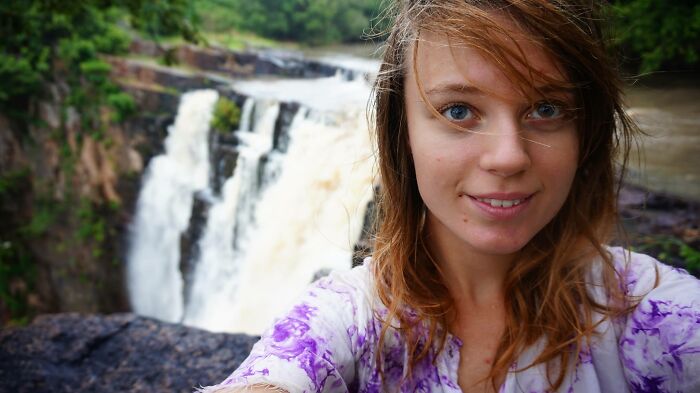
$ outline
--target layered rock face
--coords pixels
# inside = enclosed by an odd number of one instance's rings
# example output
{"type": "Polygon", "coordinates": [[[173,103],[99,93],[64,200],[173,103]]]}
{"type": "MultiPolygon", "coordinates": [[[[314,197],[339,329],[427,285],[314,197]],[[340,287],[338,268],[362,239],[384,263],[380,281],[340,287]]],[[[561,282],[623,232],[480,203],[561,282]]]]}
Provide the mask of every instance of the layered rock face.
{"type": "Polygon", "coordinates": [[[200,330],[140,317],[133,314],[115,314],[108,316],[89,316],[77,314],[56,314],[39,316],[28,327],[0,330],[0,391],[5,392],[150,392],[191,392],[197,387],[215,384],[223,380],[244,360],[257,338],[244,335],[210,333],[200,330]]]}

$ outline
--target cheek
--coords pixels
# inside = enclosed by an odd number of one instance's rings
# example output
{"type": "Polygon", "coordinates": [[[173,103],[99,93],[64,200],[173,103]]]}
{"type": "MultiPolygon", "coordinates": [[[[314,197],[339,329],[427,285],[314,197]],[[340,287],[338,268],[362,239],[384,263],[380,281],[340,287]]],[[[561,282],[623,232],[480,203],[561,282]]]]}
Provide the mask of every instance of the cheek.
{"type": "Polygon", "coordinates": [[[423,200],[429,203],[438,192],[437,190],[441,188],[445,179],[445,170],[444,166],[445,160],[445,156],[441,154],[435,154],[435,152],[429,149],[425,149],[425,146],[414,146],[412,149],[413,162],[415,174],[419,192],[423,200]]]}
{"type": "Polygon", "coordinates": [[[547,166],[549,174],[546,174],[563,195],[568,195],[578,167],[578,147],[577,143],[572,143],[565,148],[563,147],[555,154],[550,155],[547,159],[546,168],[547,166]]]}
{"type": "Polygon", "coordinates": [[[559,175],[567,177],[575,172],[578,166],[579,145],[577,133],[572,129],[559,134],[551,141],[551,146],[545,151],[540,152],[539,157],[545,164],[549,171],[559,175]]]}

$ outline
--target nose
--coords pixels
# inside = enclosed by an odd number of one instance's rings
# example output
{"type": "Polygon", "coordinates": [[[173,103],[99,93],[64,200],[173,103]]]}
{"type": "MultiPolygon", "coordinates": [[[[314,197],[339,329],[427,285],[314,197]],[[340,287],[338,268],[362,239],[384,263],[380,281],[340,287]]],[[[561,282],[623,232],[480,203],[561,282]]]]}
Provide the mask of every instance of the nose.
{"type": "Polygon", "coordinates": [[[520,125],[518,121],[513,119],[502,119],[504,120],[494,121],[487,129],[486,135],[481,135],[483,142],[483,150],[479,161],[482,169],[497,176],[508,177],[516,175],[527,170],[531,164],[528,142],[522,136],[520,132],[520,125]]]}

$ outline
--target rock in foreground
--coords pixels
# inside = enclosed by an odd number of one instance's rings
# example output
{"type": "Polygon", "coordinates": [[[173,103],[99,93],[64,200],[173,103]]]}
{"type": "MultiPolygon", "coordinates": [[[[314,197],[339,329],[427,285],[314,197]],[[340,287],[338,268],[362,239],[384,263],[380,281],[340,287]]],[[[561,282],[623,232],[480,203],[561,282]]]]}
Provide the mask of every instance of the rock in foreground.
{"type": "Polygon", "coordinates": [[[196,387],[218,383],[231,373],[247,355],[257,338],[240,334],[218,334],[174,324],[166,323],[130,314],[116,314],[108,316],[88,316],[76,314],[56,314],[37,317],[29,326],[0,330],[0,392],[192,392],[196,387]]]}

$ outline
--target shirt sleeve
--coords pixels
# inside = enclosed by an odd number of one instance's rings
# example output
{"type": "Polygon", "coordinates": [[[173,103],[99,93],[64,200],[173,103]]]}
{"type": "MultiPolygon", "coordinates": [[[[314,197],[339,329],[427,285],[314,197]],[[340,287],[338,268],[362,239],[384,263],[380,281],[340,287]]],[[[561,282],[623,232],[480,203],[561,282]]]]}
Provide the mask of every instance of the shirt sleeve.
{"type": "Polygon", "coordinates": [[[363,304],[363,293],[367,283],[357,277],[367,274],[364,265],[349,272],[334,273],[313,283],[295,304],[265,332],[254,346],[248,358],[225,380],[220,385],[204,388],[203,392],[216,391],[224,387],[229,388],[257,385],[270,385],[291,392],[346,392],[355,375],[355,366],[353,345],[357,342],[358,318],[366,312],[357,308],[363,304]]]}
{"type": "Polygon", "coordinates": [[[631,253],[625,274],[626,278],[627,293],[640,300],[633,312],[626,317],[626,322],[618,342],[625,375],[629,386],[632,392],[700,392],[700,282],[685,271],[664,265],[652,258],[644,255],[631,253]],[[658,271],[658,286],[654,286],[658,271]]]}

